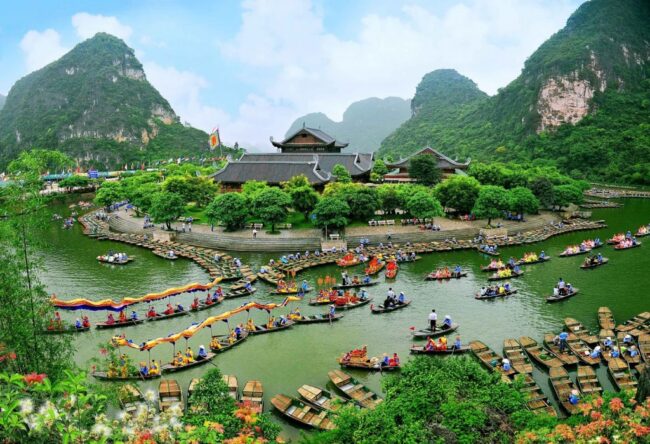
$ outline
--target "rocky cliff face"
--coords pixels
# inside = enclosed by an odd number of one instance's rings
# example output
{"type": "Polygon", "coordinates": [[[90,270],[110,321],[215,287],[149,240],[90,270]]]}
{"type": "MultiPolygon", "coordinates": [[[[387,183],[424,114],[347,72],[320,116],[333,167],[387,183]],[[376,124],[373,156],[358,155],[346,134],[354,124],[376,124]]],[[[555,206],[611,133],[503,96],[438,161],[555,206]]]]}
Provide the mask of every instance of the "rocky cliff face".
{"type": "Polygon", "coordinates": [[[538,128],[538,132],[559,126],[565,123],[575,124],[588,114],[591,100],[594,94],[594,89],[588,80],[574,79],[564,76],[555,78],[548,79],[541,89],[536,106],[540,117],[540,123],[538,128]]]}
{"type": "Polygon", "coordinates": [[[170,105],[148,81],[142,65],[135,56],[133,50],[118,38],[102,33],[81,43],[55,62],[20,79],[10,90],[5,106],[0,113],[0,166],[21,150],[35,146],[64,150],[81,162],[97,158],[98,151],[103,164],[122,164],[132,157],[149,157],[163,152],[194,153],[207,150],[207,134],[184,127],[170,105]],[[175,148],[168,137],[151,147],[153,141],[162,134],[169,135],[170,130],[174,135],[175,148]],[[188,141],[183,142],[184,133],[188,141]]]}

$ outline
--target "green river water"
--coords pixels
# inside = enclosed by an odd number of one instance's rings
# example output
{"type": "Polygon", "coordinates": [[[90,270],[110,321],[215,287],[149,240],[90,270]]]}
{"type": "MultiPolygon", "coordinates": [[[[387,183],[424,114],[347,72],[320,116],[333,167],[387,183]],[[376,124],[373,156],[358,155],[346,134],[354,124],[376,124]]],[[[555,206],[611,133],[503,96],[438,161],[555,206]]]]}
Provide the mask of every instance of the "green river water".
{"type": "MultiPolygon", "coordinates": [[[[598,306],[610,306],[618,323],[650,308],[648,293],[650,262],[650,242],[638,249],[615,251],[609,245],[599,249],[611,262],[596,270],[582,270],[578,267],[585,256],[559,259],[558,255],[567,245],[598,236],[604,241],[614,233],[635,229],[650,222],[650,201],[628,199],[621,209],[593,210],[593,217],[607,220],[608,228],[559,236],[539,244],[503,249],[502,256],[519,258],[527,251],[544,251],[554,257],[550,262],[527,267],[524,277],[512,281],[520,293],[504,300],[478,301],[472,296],[486,281],[487,273],[482,273],[479,267],[488,263],[488,258],[473,251],[428,254],[416,263],[402,265],[396,281],[387,284],[381,276],[381,284],[368,289],[376,303],[381,303],[390,285],[398,292],[402,290],[413,303],[406,309],[382,315],[372,315],[368,306],[346,312],[342,320],[333,324],[300,325],[284,331],[250,338],[238,347],[218,356],[212,361],[226,374],[236,374],[241,388],[248,379],[259,379],[264,383],[266,410],[271,410],[270,397],[281,392],[296,397],[296,389],[304,383],[326,387],[328,370],[337,368],[336,359],[341,353],[365,344],[371,355],[397,352],[403,361],[409,358],[408,350],[412,343],[409,327],[426,327],[428,313],[435,307],[441,319],[447,313],[460,325],[458,332],[464,343],[478,338],[501,354],[503,339],[527,335],[541,341],[545,332],[558,332],[566,316],[574,317],[596,332],[598,306]],[[425,282],[423,276],[437,267],[457,264],[470,272],[468,278],[446,282],[425,282]],[[573,299],[549,305],[544,299],[560,276],[579,288],[581,293],[573,299]]],[[[71,230],[62,230],[58,221],[44,228],[47,245],[43,247],[44,265],[41,278],[48,291],[64,299],[80,297],[96,299],[138,296],[193,282],[206,283],[211,279],[199,266],[188,260],[169,261],[156,257],[148,250],[119,243],[94,240],[83,235],[78,224],[71,230]],[[135,256],[136,260],[126,266],[100,265],[94,258],[110,249],[135,256]]],[[[251,299],[238,298],[224,302],[221,306],[192,315],[123,329],[127,337],[136,343],[177,332],[209,316],[234,308],[251,299]]],[[[76,361],[84,368],[98,352],[98,345],[122,330],[93,331],[75,335],[76,361]]],[[[298,275],[314,285],[319,277],[338,276],[339,267],[325,266],[298,275]]],[[[257,281],[258,290],[252,299],[264,303],[282,301],[282,296],[269,295],[270,286],[257,281]]],[[[256,269],[276,255],[233,253],[256,269]]],[[[382,375],[351,371],[353,375],[373,389],[380,390],[382,375]]],[[[207,365],[173,375],[186,388],[191,378],[201,376],[211,365],[207,365]]],[[[163,344],[152,350],[151,357],[168,361],[172,355],[172,345],[163,344]]],[[[210,330],[206,329],[188,341],[193,349],[209,344],[210,330]]],[[[553,398],[545,373],[536,368],[534,376],[549,398],[553,398]]],[[[327,307],[311,307],[304,301],[297,303],[304,314],[324,312],[327,307]]],[[[597,372],[605,389],[613,389],[605,367],[601,365],[597,372]]],[[[277,416],[288,438],[299,436],[299,432],[277,416]]],[[[147,360],[146,352],[128,350],[134,361],[147,360]]],[[[193,295],[185,294],[174,298],[186,307],[190,305],[193,295]]],[[[260,323],[266,321],[267,313],[253,310],[250,314],[260,323]]],[[[93,322],[105,319],[104,312],[87,313],[93,322]]],[[[51,210],[65,215],[71,211],[59,204],[51,210]]],[[[226,333],[226,324],[214,325],[213,333],[226,333]]],[[[77,313],[63,313],[64,318],[73,321],[77,313]]],[[[246,322],[246,313],[233,318],[238,322],[246,322]]],[[[135,307],[143,317],[147,306],[141,305],[135,307]]],[[[160,301],[156,307],[162,309],[167,302],[160,301]]],[[[157,388],[157,381],[143,385],[157,388]]]]}

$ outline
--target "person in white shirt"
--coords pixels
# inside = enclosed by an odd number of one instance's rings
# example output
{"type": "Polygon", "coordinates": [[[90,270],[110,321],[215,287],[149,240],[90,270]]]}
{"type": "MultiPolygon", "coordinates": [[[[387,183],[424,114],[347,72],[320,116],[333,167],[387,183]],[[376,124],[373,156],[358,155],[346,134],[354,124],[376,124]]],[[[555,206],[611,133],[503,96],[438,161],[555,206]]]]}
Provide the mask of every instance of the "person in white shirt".
{"type": "Polygon", "coordinates": [[[430,329],[431,331],[435,331],[436,329],[437,318],[437,314],[435,309],[433,309],[431,313],[429,315],[430,329]]]}

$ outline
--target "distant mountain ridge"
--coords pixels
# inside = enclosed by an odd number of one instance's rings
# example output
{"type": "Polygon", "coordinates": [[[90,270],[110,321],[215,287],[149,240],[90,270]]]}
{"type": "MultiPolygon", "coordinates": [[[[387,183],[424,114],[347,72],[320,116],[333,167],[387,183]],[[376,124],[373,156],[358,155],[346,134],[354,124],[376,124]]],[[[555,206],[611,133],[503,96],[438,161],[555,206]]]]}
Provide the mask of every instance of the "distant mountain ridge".
{"type": "Polygon", "coordinates": [[[187,155],[200,155],[208,152],[208,135],[203,131],[182,125],[171,106],[147,80],[143,67],[129,47],[121,40],[109,34],[100,33],[79,44],[58,60],[18,80],[10,90],[0,114],[0,166],[5,164],[22,150],[37,147],[62,150],[81,163],[98,167],[113,167],[129,163],[187,155]]]}
{"type": "Polygon", "coordinates": [[[345,152],[373,152],[378,149],[383,139],[411,116],[410,100],[394,97],[382,98],[370,98],[353,103],[346,109],[340,122],[333,121],[323,113],[311,113],[295,120],[287,131],[285,137],[292,134],[304,125],[308,127],[320,129],[340,141],[350,143],[345,152]]]}
{"type": "Polygon", "coordinates": [[[409,154],[428,144],[450,155],[484,160],[525,161],[540,159],[554,164],[576,176],[600,180],[650,183],[650,14],[650,2],[643,0],[590,0],[581,5],[568,20],[566,26],[551,37],[528,58],[520,75],[495,95],[451,106],[445,95],[428,97],[420,93],[427,76],[421,82],[413,102],[427,110],[429,115],[416,114],[382,142],[380,153],[409,154]],[[416,99],[419,95],[422,99],[420,104],[416,99]]]}

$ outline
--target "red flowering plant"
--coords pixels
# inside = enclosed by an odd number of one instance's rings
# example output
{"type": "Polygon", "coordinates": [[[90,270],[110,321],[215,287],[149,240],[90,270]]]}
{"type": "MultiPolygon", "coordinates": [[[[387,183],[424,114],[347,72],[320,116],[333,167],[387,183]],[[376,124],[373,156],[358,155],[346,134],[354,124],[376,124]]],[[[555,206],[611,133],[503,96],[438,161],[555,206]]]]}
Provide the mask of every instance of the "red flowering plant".
{"type": "Polygon", "coordinates": [[[618,393],[605,392],[602,397],[589,397],[583,400],[580,405],[580,412],[558,424],[553,429],[545,428],[533,430],[524,430],[517,435],[517,444],[566,443],[597,443],[601,444],[618,443],[650,443],[650,397],[639,403],[634,399],[632,390],[618,393]]]}

